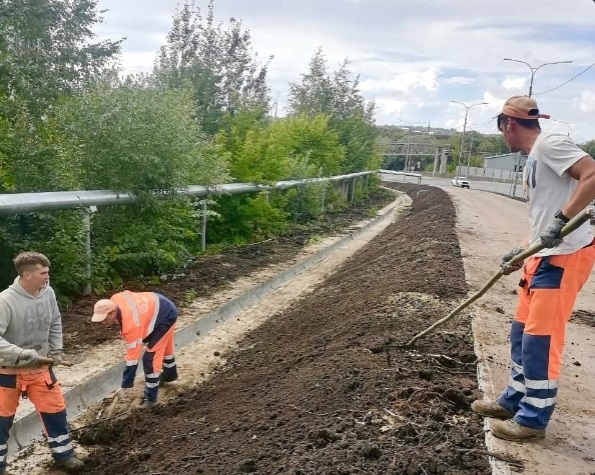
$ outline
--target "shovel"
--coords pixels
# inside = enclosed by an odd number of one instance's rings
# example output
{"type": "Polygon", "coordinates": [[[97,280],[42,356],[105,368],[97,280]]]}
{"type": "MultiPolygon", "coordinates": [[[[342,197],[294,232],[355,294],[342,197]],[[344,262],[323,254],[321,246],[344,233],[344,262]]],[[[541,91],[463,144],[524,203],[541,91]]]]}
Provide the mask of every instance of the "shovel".
{"type": "MultiPolygon", "coordinates": [[[[414,345],[416,341],[425,336],[446,323],[453,318],[463,310],[482,296],[505,274],[502,266],[482,288],[469,298],[463,302],[446,316],[429,327],[416,335],[408,342],[400,347],[410,347],[414,345]]],[[[563,227],[560,233],[561,237],[565,237],[595,216],[595,208],[587,208],[572,219],[563,227]]],[[[546,248],[541,243],[530,247],[506,263],[503,267],[516,264],[546,248]]]]}

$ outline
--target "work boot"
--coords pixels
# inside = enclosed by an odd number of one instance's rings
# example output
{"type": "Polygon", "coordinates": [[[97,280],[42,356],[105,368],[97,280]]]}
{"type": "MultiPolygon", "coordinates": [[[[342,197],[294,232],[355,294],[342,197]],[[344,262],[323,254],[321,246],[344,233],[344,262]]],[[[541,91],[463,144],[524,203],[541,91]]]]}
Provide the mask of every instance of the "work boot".
{"type": "Polygon", "coordinates": [[[546,429],[535,429],[521,425],[513,419],[503,421],[497,420],[491,421],[491,431],[493,435],[499,438],[510,441],[521,441],[539,439],[545,438],[546,429]]]}
{"type": "Polygon", "coordinates": [[[481,415],[485,417],[489,417],[503,419],[510,419],[514,417],[514,415],[495,401],[476,400],[472,403],[471,408],[474,412],[481,415]]]}
{"type": "Polygon", "coordinates": [[[149,409],[154,407],[157,403],[156,401],[152,401],[145,399],[143,399],[139,407],[142,409],[149,409]]]}
{"type": "Polygon", "coordinates": [[[73,455],[73,456],[63,461],[55,461],[56,466],[68,472],[78,472],[84,468],[84,462],[73,455]]]}
{"type": "Polygon", "coordinates": [[[176,376],[175,377],[171,379],[166,379],[168,378],[161,377],[159,382],[159,386],[177,386],[179,383],[179,378],[180,377],[176,376]]]}

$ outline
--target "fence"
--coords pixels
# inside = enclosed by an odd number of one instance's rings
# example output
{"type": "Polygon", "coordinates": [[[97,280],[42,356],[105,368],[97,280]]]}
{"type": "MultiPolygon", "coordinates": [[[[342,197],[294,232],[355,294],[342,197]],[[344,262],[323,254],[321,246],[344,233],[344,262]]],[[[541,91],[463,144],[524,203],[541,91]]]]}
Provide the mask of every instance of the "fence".
{"type": "MultiPolygon", "coordinates": [[[[84,293],[90,293],[91,267],[92,258],[91,235],[92,226],[91,221],[91,216],[100,206],[126,205],[138,202],[139,198],[130,192],[118,192],[107,190],[91,190],[89,191],[74,191],[31,193],[0,194],[0,214],[20,214],[36,212],[71,209],[81,209],[85,237],[86,271],[87,285],[84,293]]],[[[215,196],[282,190],[311,184],[340,183],[341,190],[345,197],[353,203],[358,179],[362,179],[362,186],[367,186],[368,177],[377,171],[362,172],[323,178],[316,178],[304,180],[297,180],[281,181],[271,185],[258,185],[247,183],[237,183],[216,185],[211,187],[199,185],[190,185],[183,189],[177,190],[178,194],[204,198],[215,196]]],[[[202,200],[201,239],[201,247],[204,252],[206,248],[207,214],[207,200],[202,200]]],[[[324,211],[327,187],[323,187],[321,206],[324,211]]],[[[164,199],[167,195],[155,195],[164,199]]]]}

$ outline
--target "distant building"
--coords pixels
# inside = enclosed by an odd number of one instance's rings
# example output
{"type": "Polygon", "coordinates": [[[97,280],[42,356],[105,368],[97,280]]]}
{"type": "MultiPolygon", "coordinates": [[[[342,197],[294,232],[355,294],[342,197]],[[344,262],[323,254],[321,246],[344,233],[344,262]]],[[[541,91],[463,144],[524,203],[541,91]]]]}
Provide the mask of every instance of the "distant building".
{"type": "Polygon", "coordinates": [[[484,158],[484,168],[488,169],[503,170],[513,172],[515,171],[522,172],[527,160],[527,156],[521,155],[520,161],[518,165],[520,167],[516,171],[517,161],[517,153],[511,153],[509,154],[504,154],[498,155],[488,156],[484,158]]]}

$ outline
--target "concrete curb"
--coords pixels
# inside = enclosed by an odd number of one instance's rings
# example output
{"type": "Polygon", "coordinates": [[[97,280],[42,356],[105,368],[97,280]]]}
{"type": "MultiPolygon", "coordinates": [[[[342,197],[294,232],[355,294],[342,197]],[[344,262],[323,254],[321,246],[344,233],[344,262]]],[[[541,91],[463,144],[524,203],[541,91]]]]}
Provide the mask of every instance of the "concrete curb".
{"type": "MultiPolygon", "coordinates": [[[[407,195],[390,188],[386,189],[397,194],[395,201],[383,209],[383,214],[371,220],[358,229],[283,271],[265,282],[261,283],[196,321],[175,332],[175,347],[177,351],[206,334],[227,320],[234,317],[297,276],[320,262],[364,233],[373,226],[391,218],[395,220],[408,211],[411,200],[407,195]]],[[[120,384],[125,363],[122,361],[76,386],[64,392],[67,413],[70,419],[74,418],[118,388],[120,384]]],[[[9,451],[12,455],[30,445],[36,440],[43,437],[42,424],[36,412],[32,411],[15,421],[11,430],[8,446],[9,451]]],[[[142,370],[136,374],[142,375],[142,370]]]]}
{"type": "MultiPolygon", "coordinates": [[[[477,378],[479,389],[485,394],[491,393],[492,387],[489,381],[487,367],[484,362],[483,364],[484,358],[483,352],[479,344],[475,339],[474,346],[474,351],[478,358],[477,373],[477,378]]],[[[511,466],[506,462],[492,457],[488,457],[492,472],[493,475],[511,475],[511,466]]],[[[489,452],[496,452],[493,438],[490,434],[490,427],[489,418],[484,418],[484,427],[486,446],[489,452]]]]}

